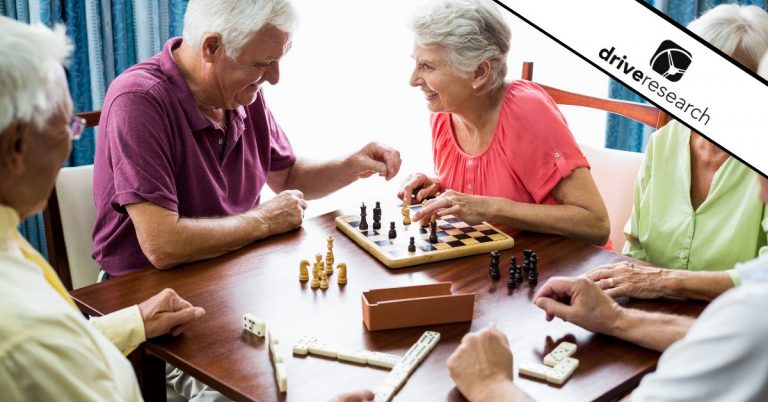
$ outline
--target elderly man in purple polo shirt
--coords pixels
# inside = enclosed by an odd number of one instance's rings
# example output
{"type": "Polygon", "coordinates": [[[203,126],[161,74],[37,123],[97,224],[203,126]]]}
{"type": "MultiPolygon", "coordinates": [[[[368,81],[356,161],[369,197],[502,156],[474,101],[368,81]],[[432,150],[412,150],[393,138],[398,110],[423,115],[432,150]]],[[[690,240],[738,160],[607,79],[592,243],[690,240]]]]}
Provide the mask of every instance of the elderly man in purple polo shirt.
{"type": "Polygon", "coordinates": [[[190,0],[185,17],[183,37],[169,40],[159,54],[130,68],[114,80],[107,93],[101,115],[94,170],[94,193],[97,215],[93,236],[94,258],[109,276],[120,276],[152,265],[164,269],[183,263],[221,255],[263,238],[295,229],[301,225],[307,199],[322,197],[362,177],[377,173],[389,180],[397,174],[400,166],[399,152],[374,142],[343,159],[322,163],[312,162],[295,156],[289,141],[267,106],[261,86],[265,81],[275,86],[279,79],[279,62],[290,47],[295,18],[294,10],[287,0],[255,0],[246,2],[190,0]],[[259,194],[265,183],[279,195],[261,204],[259,194]]]}

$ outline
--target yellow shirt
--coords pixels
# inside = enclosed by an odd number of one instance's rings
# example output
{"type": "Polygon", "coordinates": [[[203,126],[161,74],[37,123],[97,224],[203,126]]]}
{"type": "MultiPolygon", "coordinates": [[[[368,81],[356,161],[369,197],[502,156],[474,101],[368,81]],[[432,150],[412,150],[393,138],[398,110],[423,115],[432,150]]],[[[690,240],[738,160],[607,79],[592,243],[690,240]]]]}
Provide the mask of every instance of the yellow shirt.
{"type": "Polygon", "coordinates": [[[0,386],[4,398],[13,401],[142,401],[133,368],[118,348],[127,353],[145,340],[143,321],[136,305],[88,322],[74,306],[47,262],[20,237],[16,229],[20,221],[16,211],[0,204],[0,324],[0,386]]]}

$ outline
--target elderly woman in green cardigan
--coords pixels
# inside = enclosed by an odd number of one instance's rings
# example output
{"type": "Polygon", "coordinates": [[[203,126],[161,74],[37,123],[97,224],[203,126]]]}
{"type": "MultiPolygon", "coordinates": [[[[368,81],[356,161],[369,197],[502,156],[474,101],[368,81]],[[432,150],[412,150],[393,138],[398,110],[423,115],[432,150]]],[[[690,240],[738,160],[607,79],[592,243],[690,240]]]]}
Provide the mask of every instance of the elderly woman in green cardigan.
{"type": "MultiPolygon", "coordinates": [[[[643,298],[682,297],[710,300],[742,281],[740,271],[732,268],[738,263],[749,260],[768,251],[766,244],[766,208],[758,199],[759,188],[755,173],[748,167],[679,122],[674,120],[651,136],[636,181],[632,214],[625,228],[627,240],[622,253],[662,268],[624,262],[599,267],[588,275],[614,297],[626,296],[643,298]]],[[[689,29],[750,70],[756,71],[759,61],[768,48],[768,13],[759,7],[728,4],[714,8],[689,25],[689,29]]]]}

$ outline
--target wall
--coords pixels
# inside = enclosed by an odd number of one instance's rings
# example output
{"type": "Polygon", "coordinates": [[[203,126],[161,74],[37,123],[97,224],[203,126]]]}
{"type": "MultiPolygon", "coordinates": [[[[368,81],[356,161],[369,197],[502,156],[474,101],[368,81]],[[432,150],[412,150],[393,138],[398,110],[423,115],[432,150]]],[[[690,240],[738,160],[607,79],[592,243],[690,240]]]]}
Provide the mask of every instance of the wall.
{"type": "MultiPolygon", "coordinates": [[[[347,155],[373,139],[400,150],[403,161],[401,173],[389,183],[378,177],[362,180],[324,199],[311,202],[308,214],[314,215],[341,208],[351,208],[366,200],[365,194],[375,188],[391,192],[393,203],[398,186],[408,173],[418,171],[432,173],[429,116],[420,90],[410,87],[408,82],[413,63],[411,58],[412,38],[406,25],[414,3],[407,0],[392,0],[385,2],[327,0],[323,1],[293,0],[300,15],[300,25],[294,35],[292,48],[281,64],[281,79],[277,86],[265,86],[266,101],[290,139],[298,155],[320,160],[347,155]]],[[[512,31],[512,49],[509,56],[509,79],[519,78],[523,61],[535,61],[534,79],[538,82],[577,92],[606,97],[608,80],[602,73],[510,13],[503,11],[512,31]]],[[[605,113],[580,111],[564,106],[563,111],[578,141],[597,146],[603,146],[605,113]]],[[[271,197],[271,193],[267,188],[262,196],[271,197]]]]}

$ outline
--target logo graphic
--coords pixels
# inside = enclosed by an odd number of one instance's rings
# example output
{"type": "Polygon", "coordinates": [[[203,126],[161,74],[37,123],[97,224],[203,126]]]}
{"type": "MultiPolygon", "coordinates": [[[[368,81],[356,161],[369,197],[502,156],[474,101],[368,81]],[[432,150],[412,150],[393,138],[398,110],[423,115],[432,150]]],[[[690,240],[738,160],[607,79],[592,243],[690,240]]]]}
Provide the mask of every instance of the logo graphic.
{"type": "Polygon", "coordinates": [[[691,63],[691,53],[681,47],[670,40],[666,40],[662,42],[652,58],[650,64],[653,70],[672,82],[676,82],[680,80],[691,63]]]}

